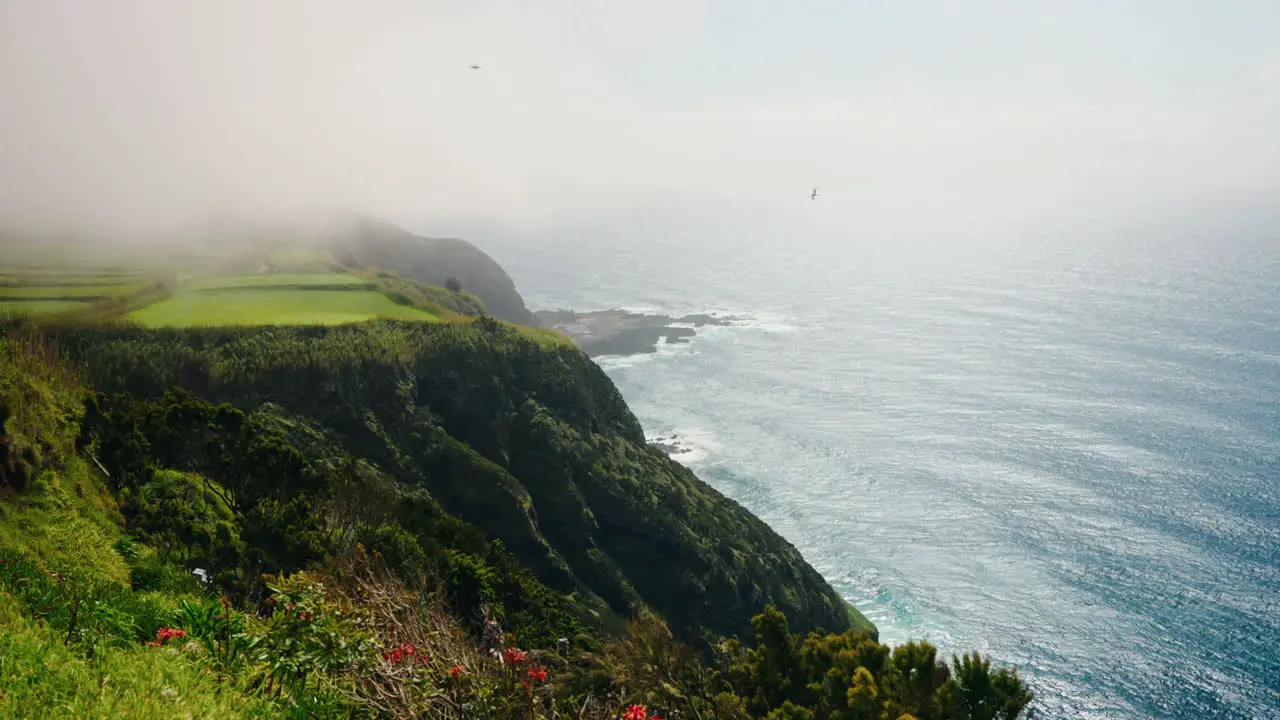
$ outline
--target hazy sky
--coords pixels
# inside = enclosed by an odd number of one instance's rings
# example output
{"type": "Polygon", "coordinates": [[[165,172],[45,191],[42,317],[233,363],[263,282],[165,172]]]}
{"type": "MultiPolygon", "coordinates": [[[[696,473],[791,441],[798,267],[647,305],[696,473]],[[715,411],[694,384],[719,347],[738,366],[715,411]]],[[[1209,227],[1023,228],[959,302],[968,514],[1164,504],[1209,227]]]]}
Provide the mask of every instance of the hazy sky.
{"type": "Polygon", "coordinates": [[[533,225],[645,203],[746,203],[783,212],[820,212],[851,227],[926,229],[1142,215],[1280,195],[1280,2],[1237,0],[778,1],[770,0],[350,0],[0,0],[0,214],[15,220],[52,216],[62,222],[165,221],[223,208],[278,210],[325,204],[369,210],[397,219],[472,216],[533,225]],[[810,185],[821,186],[821,210],[806,202],[810,185]]]}

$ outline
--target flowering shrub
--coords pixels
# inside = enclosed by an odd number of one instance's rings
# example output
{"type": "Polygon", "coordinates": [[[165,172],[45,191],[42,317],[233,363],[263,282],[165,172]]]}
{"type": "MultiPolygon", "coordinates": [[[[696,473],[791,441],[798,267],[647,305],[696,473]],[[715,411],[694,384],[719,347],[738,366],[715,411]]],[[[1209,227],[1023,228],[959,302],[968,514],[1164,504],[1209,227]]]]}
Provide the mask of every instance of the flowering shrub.
{"type": "Polygon", "coordinates": [[[181,629],[163,627],[158,630],[155,639],[147,644],[152,647],[158,647],[169,641],[167,640],[182,638],[186,636],[186,632],[181,629]]]}
{"type": "Polygon", "coordinates": [[[431,659],[429,654],[424,651],[420,653],[412,643],[405,642],[388,653],[383,653],[382,657],[384,661],[390,662],[392,664],[399,664],[406,659],[411,660],[415,660],[425,664],[429,664],[431,659]]]}
{"type": "Polygon", "coordinates": [[[622,720],[664,720],[657,715],[649,716],[647,706],[634,704],[629,706],[622,716],[622,720]]]}
{"type": "Polygon", "coordinates": [[[524,662],[527,656],[524,652],[516,648],[506,648],[502,654],[503,662],[509,665],[515,665],[524,662]]]}

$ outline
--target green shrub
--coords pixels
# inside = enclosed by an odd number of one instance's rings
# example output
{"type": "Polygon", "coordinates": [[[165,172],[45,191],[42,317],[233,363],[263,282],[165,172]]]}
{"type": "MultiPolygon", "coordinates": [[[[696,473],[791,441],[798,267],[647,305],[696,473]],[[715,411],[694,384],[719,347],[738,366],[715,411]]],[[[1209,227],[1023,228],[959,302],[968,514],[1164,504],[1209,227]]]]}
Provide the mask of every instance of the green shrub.
{"type": "Polygon", "coordinates": [[[771,606],[752,620],[756,631],[755,648],[745,648],[735,641],[727,644],[728,677],[738,695],[749,699],[752,711],[759,716],[784,719],[816,716],[854,720],[907,717],[926,718],[981,718],[985,720],[1017,720],[1032,701],[1032,694],[1012,670],[991,671],[989,662],[976,653],[954,659],[951,667],[937,658],[936,648],[925,642],[914,642],[890,648],[852,630],[841,634],[812,634],[802,637],[791,634],[785,617],[771,606]]]}
{"type": "Polygon", "coordinates": [[[236,517],[226,501],[227,493],[217,482],[192,473],[161,470],[152,475],[148,482],[126,491],[125,511],[131,525],[145,542],[157,550],[162,562],[190,568],[200,567],[217,570],[238,567],[244,549],[236,517]]]}
{"type": "Polygon", "coordinates": [[[449,550],[446,554],[443,576],[446,591],[451,605],[464,622],[464,626],[476,630],[480,628],[484,619],[484,612],[487,607],[500,613],[498,582],[492,571],[482,559],[468,553],[449,550]]]}
{"type": "Polygon", "coordinates": [[[198,594],[204,591],[203,585],[188,569],[169,563],[163,562],[155,551],[150,548],[146,548],[128,561],[132,578],[132,586],[135,591],[156,591],[179,595],[186,594],[198,594]]]}
{"type": "Polygon", "coordinates": [[[176,624],[201,645],[211,663],[223,674],[232,672],[245,660],[249,639],[245,632],[246,627],[245,616],[233,610],[227,598],[217,599],[206,598],[185,598],[179,601],[176,613],[176,624]]]}
{"type": "Polygon", "coordinates": [[[362,664],[371,660],[372,646],[367,631],[359,627],[350,608],[335,606],[326,595],[323,582],[307,573],[298,573],[270,584],[272,612],[266,620],[252,624],[246,633],[245,654],[259,669],[267,692],[278,694],[289,693],[296,699],[315,695],[316,690],[325,690],[321,680],[327,676],[340,676],[358,671],[362,664]]]}
{"type": "Polygon", "coordinates": [[[382,525],[375,529],[366,527],[361,536],[361,542],[369,552],[377,553],[391,570],[407,583],[416,586],[421,586],[429,570],[427,556],[416,537],[399,525],[382,525]]]}

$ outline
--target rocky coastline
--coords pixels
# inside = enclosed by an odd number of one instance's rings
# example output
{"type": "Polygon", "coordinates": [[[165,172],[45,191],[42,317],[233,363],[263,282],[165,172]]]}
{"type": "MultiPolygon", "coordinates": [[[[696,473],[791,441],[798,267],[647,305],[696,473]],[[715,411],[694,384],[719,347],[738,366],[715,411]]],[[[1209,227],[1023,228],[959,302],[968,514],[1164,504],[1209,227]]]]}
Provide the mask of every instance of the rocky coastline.
{"type": "Polygon", "coordinates": [[[537,311],[533,314],[541,325],[559,330],[569,336],[591,357],[643,354],[654,352],[660,343],[684,343],[697,334],[697,330],[704,327],[733,325],[738,319],[731,316],[717,316],[706,314],[692,314],[678,317],[662,314],[637,313],[616,309],[584,312],[565,310],[549,310],[537,311]]]}

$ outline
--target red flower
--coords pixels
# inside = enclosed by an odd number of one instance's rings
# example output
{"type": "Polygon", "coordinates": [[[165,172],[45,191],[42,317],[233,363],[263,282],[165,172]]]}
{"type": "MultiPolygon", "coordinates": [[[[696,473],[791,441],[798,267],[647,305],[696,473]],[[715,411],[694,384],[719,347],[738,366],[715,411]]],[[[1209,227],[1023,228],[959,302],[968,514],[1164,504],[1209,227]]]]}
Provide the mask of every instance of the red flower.
{"type": "Polygon", "coordinates": [[[541,666],[534,666],[528,669],[527,674],[530,679],[536,682],[546,682],[548,675],[546,669],[541,666]]]}
{"type": "Polygon", "coordinates": [[[407,658],[412,659],[416,659],[423,662],[429,662],[430,659],[427,653],[418,653],[416,646],[410,643],[404,643],[389,652],[383,654],[384,661],[388,661],[394,664],[398,663],[407,658]]]}
{"type": "Polygon", "coordinates": [[[522,651],[516,648],[508,648],[503,651],[503,658],[505,663],[510,664],[517,664],[523,662],[526,658],[526,654],[522,651]]]}
{"type": "Polygon", "coordinates": [[[633,704],[628,707],[623,716],[623,720],[648,720],[647,707],[643,705],[637,705],[633,704]]]}
{"type": "Polygon", "coordinates": [[[458,679],[461,674],[466,670],[465,666],[459,665],[455,665],[449,669],[449,673],[454,679],[458,679]]]}
{"type": "Polygon", "coordinates": [[[157,632],[156,639],[147,644],[152,647],[157,647],[172,639],[182,638],[186,636],[185,630],[173,628],[160,628],[157,632]]]}

